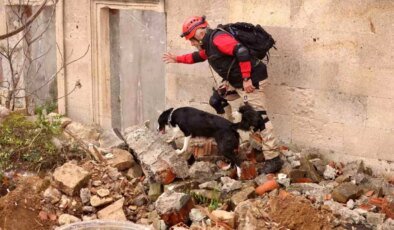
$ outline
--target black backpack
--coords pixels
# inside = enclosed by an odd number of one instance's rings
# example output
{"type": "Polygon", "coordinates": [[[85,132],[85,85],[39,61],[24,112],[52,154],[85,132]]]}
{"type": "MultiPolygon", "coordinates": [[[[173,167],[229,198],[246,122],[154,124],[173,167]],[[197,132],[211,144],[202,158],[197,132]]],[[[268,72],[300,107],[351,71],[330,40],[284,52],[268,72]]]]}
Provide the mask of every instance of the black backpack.
{"type": "Polygon", "coordinates": [[[262,28],[259,24],[255,25],[249,23],[243,22],[236,22],[238,23],[233,23],[222,25],[223,24],[218,25],[218,29],[230,33],[234,38],[245,46],[249,49],[251,55],[258,58],[258,59],[262,59],[267,56],[267,61],[269,58],[269,51],[273,46],[275,50],[276,49],[274,40],[271,35],[262,28]]]}

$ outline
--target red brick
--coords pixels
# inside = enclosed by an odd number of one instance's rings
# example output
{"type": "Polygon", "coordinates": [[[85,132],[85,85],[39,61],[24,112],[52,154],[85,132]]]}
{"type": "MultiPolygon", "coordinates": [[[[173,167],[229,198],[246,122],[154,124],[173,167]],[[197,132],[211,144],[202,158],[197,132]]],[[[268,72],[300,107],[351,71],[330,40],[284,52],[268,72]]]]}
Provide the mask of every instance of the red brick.
{"type": "Polygon", "coordinates": [[[161,219],[163,219],[166,224],[170,226],[176,225],[177,224],[181,222],[184,223],[188,222],[190,210],[194,207],[194,204],[191,198],[178,212],[167,213],[160,215],[161,219]]]}
{"type": "Polygon", "coordinates": [[[255,164],[249,161],[244,161],[241,165],[241,180],[250,180],[255,178],[257,174],[255,166],[255,164]]]}

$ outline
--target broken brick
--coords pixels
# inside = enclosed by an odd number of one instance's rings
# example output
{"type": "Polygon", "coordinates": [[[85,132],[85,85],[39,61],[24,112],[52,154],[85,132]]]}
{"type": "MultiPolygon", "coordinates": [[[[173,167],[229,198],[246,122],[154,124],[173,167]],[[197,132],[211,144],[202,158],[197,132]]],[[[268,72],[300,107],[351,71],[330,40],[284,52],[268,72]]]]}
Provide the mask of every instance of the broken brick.
{"type": "Polygon", "coordinates": [[[155,203],[155,207],[158,213],[167,225],[172,226],[176,224],[181,222],[186,223],[189,219],[189,214],[190,210],[195,206],[192,200],[190,195],[182,193],[178,193],[172,190],[168,190],[159,197],[155,203]]]}
{"type": "Polygon", "coordinates": [[[265,194],[265,193],[273,190],[277,188],[279,188],[279,184],[274,180],[269,180],[263,184],[259,186],[255,189],[256,194],[260,195],[260,196],[265,194]]]}
{"type": "Polygon", "coordinates": [[[240,179],[243,180],[250,180],[255,178],[257,174],[255,166],[255,164],[249,161],[243,161],[241,165],[241,175],[240,179]]]}

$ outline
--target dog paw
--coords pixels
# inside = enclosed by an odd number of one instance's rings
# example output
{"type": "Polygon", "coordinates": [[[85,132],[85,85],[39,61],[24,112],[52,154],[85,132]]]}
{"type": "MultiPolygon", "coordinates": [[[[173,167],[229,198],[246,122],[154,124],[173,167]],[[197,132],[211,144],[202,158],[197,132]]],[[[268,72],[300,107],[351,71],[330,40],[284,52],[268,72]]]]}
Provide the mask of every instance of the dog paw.
{"type": "Polygon", "coordinates": [[[181,154],[185,151],[178,149],[177,149],[174,151],[178,154],[181,154]]]}
{"type": "Polygon", "coordinates": [[[237,166],[236,165],[236,169],[238,178],[241,178],[241,168],[237,166]]]}

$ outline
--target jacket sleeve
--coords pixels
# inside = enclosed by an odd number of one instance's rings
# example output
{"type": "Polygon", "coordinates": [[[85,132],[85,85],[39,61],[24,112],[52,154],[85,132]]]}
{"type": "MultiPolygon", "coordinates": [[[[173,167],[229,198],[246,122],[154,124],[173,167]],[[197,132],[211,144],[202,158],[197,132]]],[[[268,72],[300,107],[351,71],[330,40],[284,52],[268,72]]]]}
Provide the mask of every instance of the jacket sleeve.
{"type": "MultiPolygon", "coordinates": [[[[214,44],[219,50],[221,52],[224,54],[231,56],[236,56],[236,54],[237,50],[240,45],[240,43],[229,34],[225,33],[221,33],[214,37],[213,42],[214,44]]],[[[242,75],[243,78],[247,78],[251,76],[251,63],[250,58],[245,59],[247,60],[238,60],[239,64],[242,75]]]]}
{"type": "Polygon", "coordinates": [[[178,63],[191,64],[199,62],[202,62],[206,60],[207,58],[205,51],[206,50],[202,50],[183,55],[177,56],[176,59],[178,63]]]}

